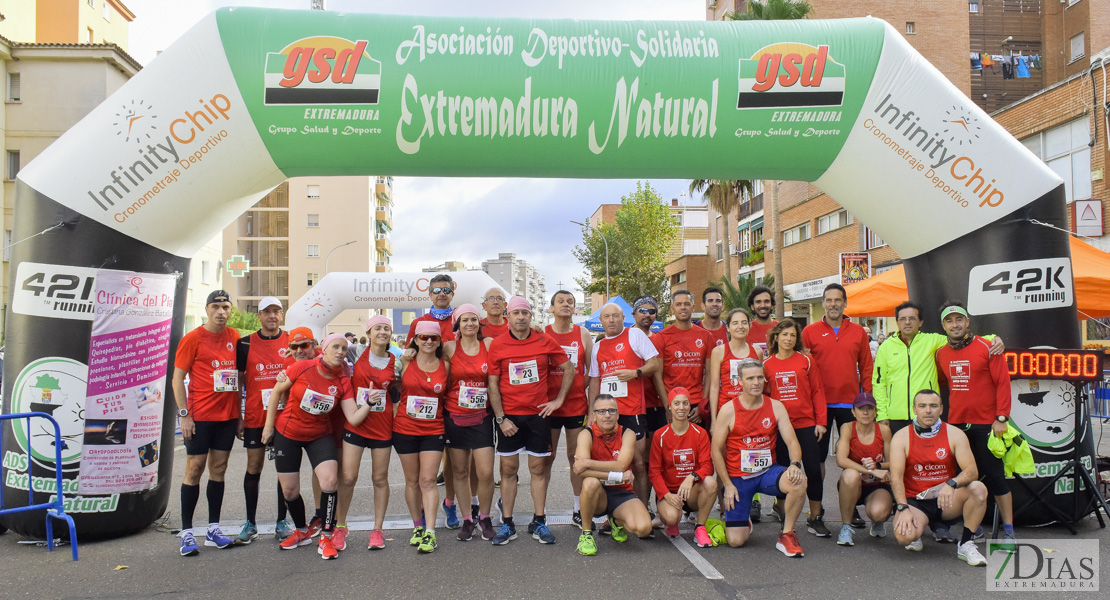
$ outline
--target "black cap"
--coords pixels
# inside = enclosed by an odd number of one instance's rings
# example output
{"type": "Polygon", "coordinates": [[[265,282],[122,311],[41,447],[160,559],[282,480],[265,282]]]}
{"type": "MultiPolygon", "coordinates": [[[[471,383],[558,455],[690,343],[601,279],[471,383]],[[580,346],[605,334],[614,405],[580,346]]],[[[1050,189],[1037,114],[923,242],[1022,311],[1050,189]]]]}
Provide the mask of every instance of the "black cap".
{"type": "Polygon", "coordinates": [[[230,302],[230,295],[227,291],[223,290],[215,290],[210,293],[207,298],[206,305],[219,302],[230,302]]]}

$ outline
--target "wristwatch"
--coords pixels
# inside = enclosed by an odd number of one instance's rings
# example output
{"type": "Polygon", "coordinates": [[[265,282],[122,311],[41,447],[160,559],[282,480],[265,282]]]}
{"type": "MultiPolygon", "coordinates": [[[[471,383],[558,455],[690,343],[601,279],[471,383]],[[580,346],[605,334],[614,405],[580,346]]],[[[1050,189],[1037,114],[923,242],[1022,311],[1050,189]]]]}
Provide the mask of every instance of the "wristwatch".
{"type": "Polygon", "coordinates": [[[794,466],[800,469],[804,468],[803,467],[801,462],[799,461],[791,461],[789,465],[794,466]]]}
{"type": "Polygon", "coordinates": [[[641,378],[642,376],[642,371],[639,367],[637,370],[636,368],[636,374],[637,378],[641,378]]]}
{"type": "Polygon", "coordinates": [[[189,416],[189,410],[186,408],[182,408],[177,411],[177,415],[179,418],[183,418],[189,416]]]}
{"type": "Polygon", "coordinates": [[[898,503],[895,508],[896,512],[900,512],[907,509],[910,505],[903,503],[898,503]]]}
{"type": "Polygon", "coordinates": [[[495,417],[495,419],[494,419],[496,424],[500,424],[504,422],[505,418],[504,416],[499,416],[501,417],[495,417]]]}
{"type": "Polygon", "coordinates": [[[1003,423],[1007,423],[1009,419],[1008,416],[1004,415],[1000,415],[996,417],[996,421],[1003,423]]]}
{"type": "Polygon", "coordinates": [[[696,472],[690,473],[693,478],[695,483],[699,483],[702,479],[700,475],[696,472]]]}
{"type": "Polygon", "coordinates": [[[958,482],[954,478],[944,482],[948,485],[954,489],[957,489],[959,486],[958,482]]]}

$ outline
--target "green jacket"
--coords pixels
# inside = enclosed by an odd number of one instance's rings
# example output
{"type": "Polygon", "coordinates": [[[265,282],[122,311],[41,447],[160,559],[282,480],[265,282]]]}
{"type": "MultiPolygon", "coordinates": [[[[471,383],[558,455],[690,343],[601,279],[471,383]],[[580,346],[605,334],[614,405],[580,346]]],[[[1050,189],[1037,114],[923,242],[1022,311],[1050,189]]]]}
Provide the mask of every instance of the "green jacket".
{"type": "Polygon", "coordinates": [[[908,348],[898,334],[889,337],[880,345],[874,360],[873,377],[873,395],[876,401],[877,420],[911,420],[915,417],[912,408],[912,397],[919,391],[926,388],[939,391],[935,359],[935,353],[948,342],[945,334],[918,332],[908,348]]]}

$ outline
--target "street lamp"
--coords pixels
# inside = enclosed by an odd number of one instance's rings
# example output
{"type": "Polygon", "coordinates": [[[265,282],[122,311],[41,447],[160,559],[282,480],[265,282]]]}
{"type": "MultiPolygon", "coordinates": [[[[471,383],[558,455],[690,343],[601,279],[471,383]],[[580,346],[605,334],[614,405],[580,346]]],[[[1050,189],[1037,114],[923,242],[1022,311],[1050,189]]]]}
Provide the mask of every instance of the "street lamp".
{"type": "Polygon", "coordinates": [[[325,275],[329,274],[328,273],[328,262],[332,253],[333,253],[340,248],[356,243],[357,240],[352,240],[352,241],[339,245],[333,248],[327,255],[325,261],[325,275]]]}
{"type": "Polygon", "coordinates": [[[609,252],[607,240],[602,231],[593,227],[587,223],[584,223],[571,220],[570,222],[572,223],[598,232],[601,236],[603,240],[605,249],[606,277],[606,302],[611,298],[610,293],[609,264],[609,252]]]}

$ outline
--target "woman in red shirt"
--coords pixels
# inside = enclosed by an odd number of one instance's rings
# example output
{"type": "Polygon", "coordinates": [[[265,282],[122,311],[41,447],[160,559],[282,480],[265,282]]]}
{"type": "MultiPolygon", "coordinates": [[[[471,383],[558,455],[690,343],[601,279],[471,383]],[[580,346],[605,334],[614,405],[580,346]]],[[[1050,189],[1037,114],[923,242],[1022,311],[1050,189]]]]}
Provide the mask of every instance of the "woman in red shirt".
{"type": "Polygon", "coordinates": [[[460,500],[470,499],[475,492],[478,498],[479,514],[476,525],[472,513],[465,512],[457,539],[464,542],[473,538],[477,524],[481,528],[483,539],[490,540],[495,534],[489,514],[491,507],[494,488],[493,472],[494,460],[493,416],[488,404],[487,384],[488,378],[488,348],[493,338],[482,337],[479,311],[474,305],[465,304],[455,309],[453,317],[456,341],[447,341],[443,350],[450,363],[450,377],[447,389],[445,423],[446,443],[457,495],[460,500]],[[471,465],[472,457],[478,486],[476,490],[471,490],[471,465]]]}
{"type": "Polygon", "coordinates": [[[393,424],[393,445],[400,458],[405,478],[405,495],[415,529],[409,543],[423,553],[433,552],[436,547],[435,525],[439,503],[439,495],[436,480],[445,445],[445,429],[443,417],[443,407],[447,394],[449,363],[443,359],[443,348],[441,330],[438,322],[420,321],[415,328],[415,333],[409,347],[417,352],[413,358],[402,357],[401,399],[393,424]]]}
{"type": "MultiPolygon", "coordinates": [[[[822,459],[817,441],[826,434],[827,410],[818,370],[810,357],[802,353],[801,328],[793,319],[783,319],[768,332],[768,357],[764,362],[766,382],[764,394],[782,402],[787,411],[802,451],[803,469],[807,478],[807,497],[809,501],[811,517],[807,521],[807,530],[819,537],[830,537],[830,533],[823,523],[823,509],[821,503],[823,492],[822,459]]],[[[780,438],[777,453],[780,464],[787,465],[789,460],[787,448],[780,438]]],[[[780,503],[776,502],[776,515],[780,503]]]]}
{"type": "Polygon", "coordinates": [[[737,371],[739,363],[745,358],[753,358],[763,361],[763,356],[760,350],[746,340],[750,329],[751,317],[747,310],[742,308],[733,308],[727,315],[725,323],[729,337],[729,342],[714,348],[710,355],[708,379],[709,385],[707,396],[710,400],[711,420],[715,420],[720,407],[739,396],[741,392],[740,377],[737,371]]]}
{"type": "Polygon", "coordinates": [[[323,340],[323,353],[316,359],[297,362],[284,371],[287,377],[276,382],[272,392],[263,434],[263,444],[273,442],[276,469],[283,493],[297,529],[295,533],[281,543],[282,549],[294,549],[312,542],[305,519],[305,506],[300,494],[300,467],[303,450],[308,457],[322,488],[321,502],[324,509],[323,531],[317,552],[326,560],[337,558],[338,554],[332,542],[335,522],[338,471],[335,444],[331,429],[330,413],[338,406],[351,423],[360,423],[369,413],[369,407],[356,408],[350,380],[344,373],[347,341],[341,334],[331,334],[323,340]],[[278,406],[284,407],[279,417],[278,406]]]}
{"type": "Polygon", "coordinates": [[[353,370],[352,385],[355,391],[355,399],[357,407],[370,406],[369,415],[359,425],[347,423],[343,433],[342,461],[337,514],[337,530],[333,540],[338,551],[346,547],[347,524],[346,519],[353,497],[354,488],[358,480],[360,465],[365,449],[371,450],[375,521],[374,529],[370,532],[368,550],[384,549],[385,539],[382,529],[390,495],[388,476],[392,444],[392,431],[397,397],[395,356],[389,352],[392,336],[392,324],[388,318],[378,315],[369,319],[367,331],[370,346],[356,360],[353,370]]]}

